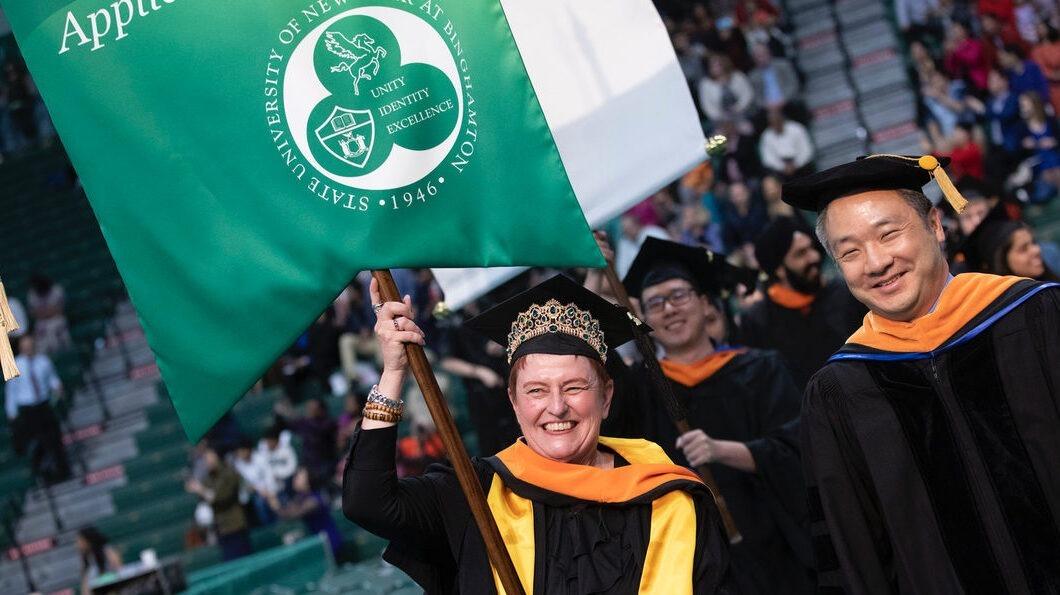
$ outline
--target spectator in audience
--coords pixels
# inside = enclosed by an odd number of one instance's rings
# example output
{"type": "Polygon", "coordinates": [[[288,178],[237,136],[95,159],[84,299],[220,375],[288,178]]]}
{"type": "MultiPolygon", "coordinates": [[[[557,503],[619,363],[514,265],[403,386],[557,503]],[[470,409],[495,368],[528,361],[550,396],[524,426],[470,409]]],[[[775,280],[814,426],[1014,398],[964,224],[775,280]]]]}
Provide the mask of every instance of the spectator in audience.
{"type": "Polygon", "coordinates": [[[1060,185],[1060,149],[1058,149],[1058,132],[1055,120],[1047,117],[1042,101],[1035,92],[1026,92],[1019,97],[1020,113],[1024,123],[1022,131],[1022,146],[1033,154],[1035,162],[1033,166],[1035,187],[1032,196],[1033,202],[1045,202],[1055,196],[1060,185]]]}
{"type": "Polygon", "coordinates": [[[747,184],[737,183],[729,186],[727,198],[723,203],[723,208],[725,243],[730,253],[740,253],[744,259],[753,262],[753,241],[765,226],[767,222],[764,206],[759,198],[754,196],[747,184]]]}
{"type": "Polygon", "coordinates": [[[78,531],[75,540],[75,546],[80,559],[80,595],[91,595],[90,583],[101,575],[119,571],[122,566],[122,558],[117,549],[110,545],[105,536],[95,526],[86,526],[78,531]]]}
{"type": "Polygon", "coordinates": [[[708,60],[709,76],[702,78],[699,84],[699,95],[700,105],[708,118],[714,122],[745,119],[754,107],[754,91],[747,76],[734,68],[732,59],[728,56],[720,54],[712,54],[708,60]]]}
{"type": "Polygon", "coordinates": [[[1032,45],[1039,42],[1038,31],[1037,25],[1041,22],[1035,4],[1028,0],[1015,0],[1014,16],[1015,26],[1023,42],[1032,45]]]}
{"type": "MultiPolygon", "coordinates": [[[[468,397],[469,418],[478,438],[479,450],[482,456],[491,456],[510,445],[520,434],[518,424],[507,397],[506,384],[507,363],[504,348],[460,324],[449,330],[449,349],[441,361],[441,369],[461,379],[468,397]]],[[[481,309],[478,303],[472,303],[465,308],[464,315],[468,319],[480,313],[481,309]]]]}
{"type": "Polygon", "coordinates": [[[759,158],[758,144],[753,135],[753,130],[749,123],[730,120],[721,123],[718,132],[727,138],[724,154],[718,158],[719,164],[715,171],[716,178],[725,184],[741,182],[748,183],[762,175],[762,165],[759,158]]]}
{"type": "Polygon", "coordinates": [[[1006,45],[1013,44],[1022,46],[1024,43],[1012,19],[1000,19],[993,14],[980,11],[980,36],[987,59],[992,67],[997,67],[999,56],[1006,45]]]}
{"type": "Polygon", "coordinates": [[[353,433],[359,425],[361,418],[362,404],[365,398],[352,391],[347,393],[344,399],[343,411],[340,415],[337,422],[336,445],[339,451],[340,455],[344,453],[348,450],[348,442],[353,433]]]}
{"type": "Polygon", "coordinates": [[[987,90],[990,61],[985,48],[983,42],[970,36],[967,25],[956,21],[950,28],[944,46],[945,53],[944,64],[946,73],[952,78],[964,81],[977,91],[982,92],[987,90]]]}
{"type": "Polygon", "coordinates": [[[690,88],[694,87],[694,83],[704,76],[704,58],[707,50],[700,44],[693,41],[691,35],[685,31],[674,33],[672,40],[679,64],[690,88]]]}
{"type": "Polygon", "coordinates": [[[949,137],[943,137],[934,126],[929,126],[929,131],[933,145],[928,152],[938,155],[950,157],[949,174],[954,179],[962,179],[971,178],[981,181],[985,179],[985,166],[983,149],[976,137],[977,132],[972,125],[963,124],[955,127],[949,137]]]}
{"type": "Polygon", "coordinates": [[[1014,275],[1042,281],[1060,281],[1060,277],[1046,265],[1042,255],[1041,247],[1035,237],[1032,229],[1024,221],[995,219],[988,215],[969,237],[963,248],[970,270],[1002,275],[1014,275]]]}
{"type": "Polygon", "coordinates": [[[734,19],[730,16],[723,16],[715,20],[708,21],[702,30],[702,37],[705,47],[714,54],[728,57],[733,67],[742,72],[748,71],[754,66],[748,50],[749,45],[742,29],[735,26],[734,19]]]}
{"type": "Polygon", "coordinates": [[[25,69],[13,61],[8,61],[2,66],[6,105],[6,111],[10,128],[10,133],[9,137],[12,141],[12,146],[8,148],[13,151],[19,151],[28,144],[36,141],[38,137],[35,96],[33,92],[35,88],[31,83],[29,76],[25,69]]]}
{"type": "Polygon", "coordinates": [[[774,22],[780,17],[780,12],[774,4],[768,0],[738,0],[735,4],[734,11],[734,15],[736,23],[741,29],[751,27],[759,23],[766,22],[774,22]]]}
{"type": "Polygon", "coordinates": [[[1021,141],[1021,129],[1020,112],[1018,96],[1010,92],[1007,76],[993,68],[988,75],[990,94],[986,103],[972,97],[967,98],[966,102],[973,111],[985,117],[988,127],[988,137],[994,151],[998,153],[1005,172],[1010,171],[1018,157],[1021,141]]]}
{"type": "Polygon", "coordinates": [[[1023,47],[1015,44],[1007,44],[998,52],[998,65],[1007,72],[1009,79],[1009,87],[1012,93],[1019,95],[1029,92],[1037,93],[1041,98],[1049,98],[1049,84],[1037,63],[1027,58],[1026,52],[1023,47]]]}
{"type": "Polygon", "coordinates": [[[921,96],[929,118],[938,126],[941,137],[949,137],[960,121],[962,114],[966,108],[964,102],[960,100],[962,84],[950,80],[943,74],[929,67],[920,71],[921,87],[921,96]]]}
{"type": "Polygon", "coordinates": [[[1038,65],[1048,82],[1050,91],[1048,97],[1051,103],[1055,115],[1060,116],[1060,33],[1057,29],[1043,24],[1044,35],[1042,41],[1032,50],[1031,57],[1038,65]]]}
{"type": "Polygon", "coordinates": [[[334,520],[330,513],[330,508],[321,493],[313,488],[310,478],[310,472],[305,468],[299,468],[295,474],[292,484],[292,490],[282,498],[270,494],[268,501],[274,512],[283,519],[302,519],[307,532],[314,535],[323,533],[334,556],[338,555],[342,546],[342,537],[334,520]]]}
{"type": "Polygon", "coordinates": [[[288,485],[298,467],[298,458],[291,444],[291,434],[287,430],[282,431],[278,426],[273,426],[266,430],[258,446],[258,452],[261,453],[269,467],[278,487],[282,489],[288,485]]]}
{"type": "Polygon", "coordinates": [[[982,186],[973,180],[960,180],[957,187],[968,202],[963,212],[955,214],[960,238],[967,238],[983,220],[994,205],[994,200],[988,196],[982,186]]]}
{"type": "Polygon", "coordinates": [[[17,342],[17,339],[21,337],[27,333],[30,325],[30,320],[22,303],[17,297],[12,296],[8,296],[8,304],[15,324],[19,327],[15,330],[9,332],[9,337],[17,342]]]}
{"type": "Polygon", "coordinates": [[[752,51],[756,67],[750,72],[750,80],[754,89],[756,99],[761,106],[767,109],[782,109],[795,98],[799,90],[799,81],[795,70],[790,61],[784,58],[775,58],[768,46],[762,43],[757,43],[752,51]]]}
{"type": "Polygon", "coordinates": [[[308,329],[307,334],[309,349],[309,369],[312,376],[320,386],[330,390],[334,393],[336,388],[342,389],[336,394],[344,394],[347,383],[342,379],[331,377],[337,374],[340,367],[339,344],[339,338],[343,331],[343,325],[337,320],[333,308],[327,308],[308,329]]]}
{"type": "Polygon", "coordinates": [[[768,220],[772,220],[778,217],[786,217],[795,215],[794,208],[781,200],[782,194],[782,184],[779,178],[773,175],[768,175],[762,178],[761,189],[762,195],[765,203],[768,220]]]}
{"type": "Polygon", "coordinates": [[[724,252],[724,245],[721,226],[713,221],[710,211],[700,203],[684,205],[682,212],[680,235],[679,240],[686,245],[701,246],[715,252],[724,252]]]}
{"type": "Polygon", "coordinates": [[[300,417],[288,403],[277,403],[276,412],[293,431],[300,437],[302,445],[302,466],[308,470],[315,489],[326,485],[334,470],[336,461],[336,443],[337,425],[335,420],[329,415],[326,404],[320,397],[314,397],[307,402],[305,417],[300,417]]]}
{"type": "Polygon", "coordinates": [[[768,120],[769,127],[763,132],[760,143],[761,161],[773,174],[785,179],[810,173],[814,156],[814,149],[808,132],[805,127],[797,122],[787,120],[780,109],[774,108],[769,111],[768,120]]]}
{"type": "Polygon", "coordinates": [[[34,334],[37,340],[36,344],[40,353],[51,354],[70,346],[72,342],[65,313],[65,294],[63,288],[46,275],[36,273],[30,277],[30,287],[27,298],[34,325],[34,334]]]}
{"type": "MultiPolygon", "coordinates": [[[[779,24],[779,12],[756,10],[744,10],[751,13],[750,21],[741,27],[751,48],[756,44],[766,44],[773,56],[780,57],[789,57],[792,53],[792,41],[790,36],[782,30],[779,24]]],[[[740,21],[741,6],[737,6],[737,20],[740,21]]]]}
{"type": "Polygon", "coordinates": [[[900,30],[908,42],[917,41],[928,41],[932,42],[940,37],[940,30],[937,18],[940,11],[940,5],[938,0],[894,0],[895,17],[900,30]]]}
{"type": "Polygon", "coordinates": [[[645,224],[640,217],[634,215],[632,209],[620,217],[621,232],[616,247],[616,270],[620,276],[625,274],[644,240],[649,236],[663,238],[669,238],[668,231],[654,224],[645,224]]]}
{"type": "Polygon", "coordinates": [[[343,329],[338,341],[339,356],[342,368],[347,380],[354,385],[372,385],[378,380],[378,372],[374,363],[377,351],[377,344],[372,334],[373,321],[371,308],[364,298],[363,289],[360,282],[355,280],[339,295],[335,302],[336,320],[342,325],[343,329]]]}
{"type": "Polygon", "coordinates": [[[197,495],[211,507],[219,543],[224,561],[230,561],[251,554],[252,550],[246,518],[239,500],[240,479],[238,474],[221,458],[215,450],[207,448],[204,454],[207,471],[206,477],[201,481],[193,478],[188,480],[185,485],[186,491],[197,495]]]}
{"type": "Polygon", "coordinates": [[[63,395],[63,386],[49,357],[37,351],[34,336],[26,334],[18,339],[18,354],[14,360],[22,375],[7,381],[6,386],[5,409],[11,426],[12,442],[15,452],[21,456],[29,453],[33,474],[47,484],[64,481],[71,476],[59,421],[51,405],[51,398],[63,395]]]}
{"type": "Polygon", "coordinates": [[[279,488],[268,462],[260,451],[255,451],[253,442],[245,439],[241,441],[232,458],[232,465],[239,474],[243,481],[246,499],[254,511],[258,524],[263,525],[270,524],[276,519],[268,503],[268,497],[278,492],[279,488]]]}

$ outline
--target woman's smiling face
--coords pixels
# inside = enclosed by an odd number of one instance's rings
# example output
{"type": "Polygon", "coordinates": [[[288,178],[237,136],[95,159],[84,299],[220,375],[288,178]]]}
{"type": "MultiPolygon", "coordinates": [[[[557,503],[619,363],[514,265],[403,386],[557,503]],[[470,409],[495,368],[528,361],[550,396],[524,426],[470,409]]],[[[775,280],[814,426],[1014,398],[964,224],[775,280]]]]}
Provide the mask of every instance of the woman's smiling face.
{"type": "Polygon", "coordinates": [[[577,355],[529,354],[514,362],[513,382],[509,387],[509,396],[526,443],[537,454],[556,461],[578,464],[593,464],[602,421],[607,417],[613,392],[613,382],[602,377],[598,367],[588,357],[577,355]]]}

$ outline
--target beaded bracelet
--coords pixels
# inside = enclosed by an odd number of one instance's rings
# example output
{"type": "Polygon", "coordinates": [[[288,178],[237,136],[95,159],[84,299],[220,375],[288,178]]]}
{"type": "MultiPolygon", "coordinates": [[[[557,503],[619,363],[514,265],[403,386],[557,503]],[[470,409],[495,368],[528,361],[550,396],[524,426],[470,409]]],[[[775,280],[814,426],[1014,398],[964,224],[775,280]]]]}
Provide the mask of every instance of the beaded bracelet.
{"type": "Polygon", "coordinates": [[[394,415],[400,417],[404,414],[402,409],[397,409],[375,403],[368,403],[363,410],[367,411],[374,411],[394,415]]]}
{"type": "Polygon", "coordinates": [[[363,418],[388,423],[397,423],[401,421],[401,415],[399,414],[373,408],[365,407],[363,414],[363,418]]]}

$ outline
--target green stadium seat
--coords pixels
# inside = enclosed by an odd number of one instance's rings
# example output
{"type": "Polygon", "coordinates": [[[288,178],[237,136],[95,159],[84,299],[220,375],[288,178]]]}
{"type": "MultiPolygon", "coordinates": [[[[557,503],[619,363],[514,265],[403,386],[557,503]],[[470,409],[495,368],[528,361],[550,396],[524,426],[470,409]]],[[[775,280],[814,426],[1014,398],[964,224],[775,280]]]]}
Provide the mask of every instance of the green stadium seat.
{"type": "Polygon", "coordinates": [[[132,459],[124,464],[125,472],[130,482],[151,478],[172,471],[184,468],[187,464],[190,448],[186,443],[180,443],[163,450],[158,451],[132,459]]]}
{"type": "Polygon", "coordinates": [[[143,455],[171,448],[178,444],[188,446],[186,435],[179,421],[160,423],[152,423],[149,428],[137,434],[136,441],[139,452],[143,455]]]}
{"type": "Polygon", "coordinates": [[[184,552],[181,557],[185,573],[189,574],[213,566],[222,562],[221,549],[217,546],[202,546],[184,552]]]}
{"type": "Polygon", "coordinates": [[[121,511],[117,514],[100,520],[96,524],[98,529],[112,540],[118,540],[164,528],[175,524],[186,525],[189,520],[193,519],[195,507],[199,500],[197,496],[181,492],[162,500],[144,501],[140,506],[121,511]]]}
{"type": "Polygon", "coordinates": [[[148,479],[139,480],[117,489],[111,493],[116,510],[120,511],[130,509],[143,502],[149,502],[159,500],[178,493],[183,492],[185,469],[181,467],[162,474],[158,474],[148,479]]]}
{"type": "Polygon", "coordinates": [[[191,522],[190,518],[186,522],[172,525],[144,534],[140,534],[114,542],[125,560],[131,560],[138,559],[141,551],[145,549],[154,549],[159,558],[179,553],[183,550],[185,533],[191,522]]]}

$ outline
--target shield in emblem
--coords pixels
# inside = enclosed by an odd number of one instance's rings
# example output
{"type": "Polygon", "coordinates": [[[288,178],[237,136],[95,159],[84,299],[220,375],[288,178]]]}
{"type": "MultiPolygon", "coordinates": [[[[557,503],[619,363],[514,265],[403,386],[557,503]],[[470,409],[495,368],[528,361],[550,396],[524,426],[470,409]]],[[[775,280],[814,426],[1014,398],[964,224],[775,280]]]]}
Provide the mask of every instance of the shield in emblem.
{"type": "Polygon", "coordinates": [[[354,168],[364,168],[371,155],[375,134],[374,118],[369,110],[351,110],[335,105],[330,115],[315,131],[316,137],[330,154],[354,168]]]}

